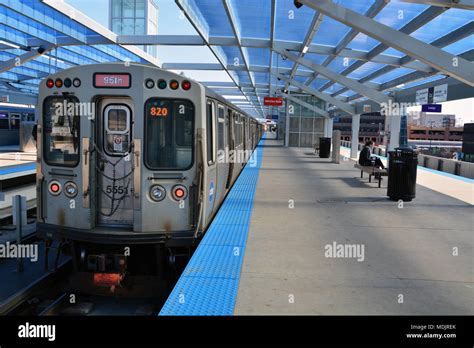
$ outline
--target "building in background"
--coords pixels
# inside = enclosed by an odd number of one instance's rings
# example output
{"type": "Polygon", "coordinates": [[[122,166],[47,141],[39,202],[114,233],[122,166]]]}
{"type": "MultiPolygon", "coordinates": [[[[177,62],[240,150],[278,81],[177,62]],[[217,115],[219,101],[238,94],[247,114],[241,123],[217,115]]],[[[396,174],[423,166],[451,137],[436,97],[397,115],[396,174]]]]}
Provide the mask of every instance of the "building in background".
{"type": "MultiPolygon", "coordinates": [[[[158,35],[158,9],[155,0],[109,0],[109,29],[119,35],[158,35]]],[[[139,46],[146,52],[152,56],[157,57],[157,46],[139,46]]]]}
{"type": "MultiPolygon", "coordinates": [[[[373,112],[361,114],[360,120],[359,139],[359,143],[364,143],[371,139],[376,145],[382,144],[383,140],[383,132],[385,128],[385,117],[379,112],[373,112]]],[[[352,137],[352,116],[348,115],[342,116],[343,115],[334,117],[334,130],[340,130],[342,140],[350,141],[352,137]]]]}

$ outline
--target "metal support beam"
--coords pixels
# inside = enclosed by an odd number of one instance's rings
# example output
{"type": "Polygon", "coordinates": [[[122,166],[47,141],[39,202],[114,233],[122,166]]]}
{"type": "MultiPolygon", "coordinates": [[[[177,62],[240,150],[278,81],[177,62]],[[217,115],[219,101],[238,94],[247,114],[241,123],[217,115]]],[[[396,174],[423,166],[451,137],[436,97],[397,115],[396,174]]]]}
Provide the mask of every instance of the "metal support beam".
{"type": "Polygon", "coordinates": [[[294,97],[289,94],[283,94],[283,97],[290,101],[300,105],[307,109],[312,111],[326,118],[330,118],[329,113],[323,110],[318,107],[312,105],[294,97]]]}
{"type": "MultiPolygon", "coordinates": [[[[234,36],[237,40],[238,45],[243,61],[245,67],[251,83],[255,90],[255,81],[254,77],[250,71],[249,65],[248,53],[247,49],[242,46],[241,39],[241,35],[237,23],[236,14],[235,16],[234,10],[231,4],[229,4],[229,0],[222,0],[222,3],[226,12],[229,22],[234,34],[234,36]]],[[[264,111],[259,99],[259,104],[263,115],[264,111]]]]}
{"type": "MultiPolygon", "coordinates": [[[[316,13],[314,16],[309,28],[309,29],[303,42],[302,49],[299,54],[300,58],[304,58],[305,54],[307,53],[315,35],[319,28],[321,24],[323,19],[323,15],[320,13],[316,13]]],[[[289,79],[292,80],[294,77],[299,65],[297,62],[294,62],[293,66],[291,70],[289,79]]],[[[289,88],[288,87],[288,82],[285,86],[285,89],[289,88]]]]}
{"type": "Polygon", "coordinates": [[[359,83],[359,82],[336,73],[329,69],[316,64],[304,58],[301,58],[296,55],[291,53],[287,51],[276,51],[280,54],[284,56],[293,61],[297,62],[302,65],[312,70],[321,74],[329,79],[339,83],[357,92],[378,103],[385,103],[389,101],[389,97],[382,93],[372,89],[365,85],[359,83]]]}
{"type": "Polygon", "coordinates": [[[0,62],[0,73],[4,72],[13,68],[21,65],[55,49],[57,47],[54,45],[46,45],[30,51],[9,60],[0,62]]]}
{"type": "Polygon", "coordinates": [[[474,10],[474,0],[401,0],[399,1],[410,3],[414,3],[423,4],[442,7],[447,8],[456,8],[470,10],[474,10]]]}
{"type": "MultiPolygon", "coordinates": [[[[321,65],[326,67],[333,61],[335,57],[339,55],[343,57],[342,52],[351,41],[357,36],[359,32],[355,29],[351,29],[346,35],[338,44],[335,48],[335,54],[327,57],[321,65]]],[[[389,2],[384,0],[376,0],[365,14],[366,17],[370,18],[374,18],[389,2]]],[[[318,74],[316,72],[312,77],[305,82],[305,85],[309,86],[316,79],[318,74]]]]}
{"type": "Polygon", "coordinates": [[[281,74],[272,74],[282,80],[294,86],[298,87],[302,90],[323,100],[328,103],[333,105],[346,112],[350,114],[355,114],[355,110],[354,106],[350,105],[330,96],[329,94],[320,92],[294,80],[291,80],[281,74]]]}
{"type": "Polygon", "coordinates": [[[371,37],[381,42],[407,54],[454,78],[470,85],[474,87],[474,64],[414,38],[397,30],[393,29],[374,20],[327,0],[299,0],[297,1],[325,14],[334,19],[346,25],[350,26],[371,37]]]}
{"type": "MultiPolygon", "coordinates": [[[[199,34],[204,41],[206,45],[211,51],[224,69],[226,68],[227,63],[223,59],[221,54],[219,54],[217,48],[212,45],[209,40],[209,33],[204,31],[200,25],[199,26],[198,19],[192,14],[188,13],[189,7],[183,0],[176,0],[176,3],[181,10],[182,10],[186,17],[194,28],[199,34]]],[[[227,69],[226,71],[231,79],[235,84],[242,91],[242,95],[251,103],[255,106],[255,111],[259,113],[263,118],[263,109],[261,112],[257,109],[257,105],[261,106],[258,102],[256,106],[254,101],[245,94],[240,85],[240,81],[236,80],[235,74],[231,74],[227,69]]]]}

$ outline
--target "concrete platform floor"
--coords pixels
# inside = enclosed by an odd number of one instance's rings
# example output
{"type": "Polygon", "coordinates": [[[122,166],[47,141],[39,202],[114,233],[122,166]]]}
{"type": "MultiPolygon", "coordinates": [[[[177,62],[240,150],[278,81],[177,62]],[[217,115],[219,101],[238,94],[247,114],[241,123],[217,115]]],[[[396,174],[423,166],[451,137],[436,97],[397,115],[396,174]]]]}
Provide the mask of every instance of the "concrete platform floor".
{"type": "Polygon", "coordinates": [[[312,149],[283,148],[274,140],[267,140],[255,200],[235,310],[236,315],[268,314],[339,315],[427,315],[474,314],[474,253],[473,208],[469,204],[417,185],[417,198],[401,207],[386,198],[386,177],[380,190],[375,183],[369,184],[367,178],[360,180],[360,172],[353,168],[353,162],[334,164],[310,154],[312,149]],[[364,260],[360,262],[353,258],[325,258],[325,246],[334,244],[356,244],[364,246],[364,260]],[[290,208],[290,201],[294,201],[294,209],[290,208]]]}

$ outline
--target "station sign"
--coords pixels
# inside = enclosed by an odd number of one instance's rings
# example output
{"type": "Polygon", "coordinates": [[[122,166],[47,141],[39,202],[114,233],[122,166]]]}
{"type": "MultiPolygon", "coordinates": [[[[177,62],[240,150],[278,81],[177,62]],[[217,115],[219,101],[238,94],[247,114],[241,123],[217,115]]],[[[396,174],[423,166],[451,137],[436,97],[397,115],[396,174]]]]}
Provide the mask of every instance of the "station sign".
{"type": "Polygon", "coordinates": [[[283,98],[279,97],[264,97],[264,105],[267,106],[274,106],[279,107],[283,106],[283,98]]]}
{"type": "Polygon", "coordinates": [[[416,91],[416,103],[423,105],[428,104],[438,103],[447,101],[448,91],[448,84],[444,84],[434,87],[432,87],[421,90],[416,91]]]}
{"type": "Polygon", "coordinates": [[[94,76],[94,87],[99,88],[131,88],[131,75],[127,73],[123,74],[96,73],[94,76]]]}
{"type": "Polygon", "coordinates": [[[424,104],[426,105],[422,105],[422,112],[439,113],[443,112],[442,111],[442,105],[440,104],[424,104]]]}

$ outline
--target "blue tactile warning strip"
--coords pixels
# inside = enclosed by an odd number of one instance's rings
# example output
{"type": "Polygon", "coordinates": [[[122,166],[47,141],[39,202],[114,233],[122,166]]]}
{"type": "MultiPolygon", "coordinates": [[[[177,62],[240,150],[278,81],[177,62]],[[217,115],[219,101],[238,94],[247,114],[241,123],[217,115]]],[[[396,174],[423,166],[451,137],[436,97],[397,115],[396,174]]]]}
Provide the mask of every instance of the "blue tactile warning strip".
{"type": "Polygon", "coordinates": [[[159,315],[194,316],[202,315],[219,316],[232,315],[234,311],[239,281],[253,206],[254,197],[263,155],[263,144],[265,140],[262,140],[254,153],[257,162],[254,166],[247,164],[228,195],[208,230],[162,309],[159,315]]]}
{"type": "Polygon", "coordinates": [[[25,164],[17,165],[9,167],[5,167],[0,169],[0,175],[5,175],[15,173],[23,172],[27,171],[36,170],[36,165],[35,163],[31,163],[29,164],[25,164]]]}

